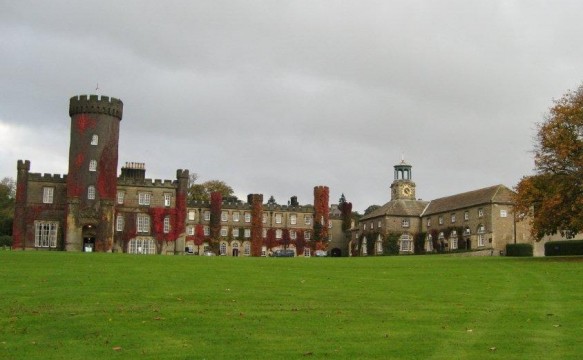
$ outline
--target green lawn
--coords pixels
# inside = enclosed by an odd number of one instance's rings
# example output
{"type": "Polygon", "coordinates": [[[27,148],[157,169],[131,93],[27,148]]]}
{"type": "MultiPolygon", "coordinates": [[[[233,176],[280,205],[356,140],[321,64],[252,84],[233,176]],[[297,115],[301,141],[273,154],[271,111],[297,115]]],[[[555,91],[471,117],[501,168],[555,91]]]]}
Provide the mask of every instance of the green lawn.
{"type": "Polygon", "coordinates": [[[121,254],[94,254],[54,252],[20,252],[0,251],[0,359],[81,359],[98,358],[183,359],[241,359],[258,358],[281,359],[329,358],[364,359],[574,359],[583,357],[583,263],[580,258],[544,259],[524,259],[499,257],[465,258],[442,256],[415,256],[352,258],[242,258],[171,256],[136,256],[121,254]]]}

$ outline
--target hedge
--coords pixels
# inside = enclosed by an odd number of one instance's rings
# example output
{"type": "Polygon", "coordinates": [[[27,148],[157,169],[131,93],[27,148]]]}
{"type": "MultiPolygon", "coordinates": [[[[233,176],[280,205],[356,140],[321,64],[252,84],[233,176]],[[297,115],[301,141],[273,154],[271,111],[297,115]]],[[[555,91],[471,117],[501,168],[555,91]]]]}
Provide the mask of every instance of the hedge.
{"type": "Polygon", "coordinates": [[[4,247],[5,246],[9,247],[12,246],[12,236],[8,235],[1,235],[0,238],[0,247],[4,247]]]}
{"type": "Polygon", "coordinates": [[[583,255],[583,240],[565,240],[561,241],[554,241],[545,243],[545,256],[556,256],[579,255],[583,255]]]}
{"type": "Polygon", "coordinates": [[[533,245],[531,244],[507,244],[506,247],[506,256],[525,257],[532,257],[533,255],[533,245]]]}

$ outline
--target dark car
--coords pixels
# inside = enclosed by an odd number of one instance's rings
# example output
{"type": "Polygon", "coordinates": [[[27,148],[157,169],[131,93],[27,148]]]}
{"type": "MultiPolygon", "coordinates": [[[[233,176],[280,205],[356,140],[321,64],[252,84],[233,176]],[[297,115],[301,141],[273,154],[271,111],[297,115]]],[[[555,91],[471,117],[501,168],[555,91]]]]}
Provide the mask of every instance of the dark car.
{"type": "Polygon", "coordinates": [[[273,254],[274,257],[294,257],[295,255],[294,251],[289,249],[287,250],[276,250],[273,254]]]}

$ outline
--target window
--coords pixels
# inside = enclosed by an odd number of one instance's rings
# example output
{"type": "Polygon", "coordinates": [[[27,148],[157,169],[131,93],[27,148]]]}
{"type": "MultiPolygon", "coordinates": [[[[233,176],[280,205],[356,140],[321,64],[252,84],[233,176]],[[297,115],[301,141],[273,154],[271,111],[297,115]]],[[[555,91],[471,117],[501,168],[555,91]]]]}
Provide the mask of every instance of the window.
{"type": "Polygon", "coordinates": [[[281,224],[282,222],[282,214],[275,214],[275,220],[276,224],[281,224]]]}
{"type": "Polygon", "coordinates": [[[438,223],[439,225],[443,225],[444,222],[443,217],[444,216],[439,216],[438,219],[438,223]]]}
{"type": "Polygon", "coordinates": [[[87,194],[87,198],[91,200],[94,200],[95,198],[95,186],[91,185],[89,186],[88,187],[87,194]]]}
{"type": "Polygon", "coordinates": [[[408,219],[402,219],[401,223],[403,228],[407,228],[410,227],[410,220],[408,219]]]}
{"type": "Polygon", "coordinates": [[[503,210],[505,209],[501,210],[500,211],[500,217],[505,218],[507,217],[507,210],[503,210]]]}
{"type": "Polygon", "coordinates": [[[267,214],[264,213],[262,216],[262,223],[265,224],[267,223],[267,214]]]}
{"type": "Polygon", "coordinates": [[[376,243],[376,254],[382,254],[383,252],[383,245],[382,241],[379,236],[379,238],[376,243]]]}
{"type": "Polygon", "coordinates": [[[458,236],[456,231],[454,230],[453,230],[450,235],[450,244],[451,250],[454,250],[458,248],[458,236]]]}
{"type": "Polygon", "coordinates": [[[233,212],[232,217],[233,217],[233,221],[235,222],[239,222],[240,220],[240,216],[239,212],[233,212]]]}
{"type": "Polygon", "coordinates": [[[471,231],[470,228],[466,227],[464,231],[464,236],[469,236],[471,235],[471,231]]]}
{"type": "Polygon", "coordinates": [[[478,228],[477,233],[478,231],[478,247],[483,247],[485,243],[485,228],[483,225],[479,225],[478,228]]]}
{"type": "Polygon", "coordinates": [[[144,214],[138,214],[137,217],[137,232],[140,233],[148,233],[150,230],[150,219],[148,215],[144,214]]]}
{"type": "Polygon", "coordinates": [[[363,225],[363,230],[367,230],[367,225],[365,222],[363,225]]]}
{"type": "Polygon", "coordinates": [[[265,238],[267,237],[267,230],[268,229],[264,228],[262,230],[262,237],[265,238]]]}
{"type": "Polygon", "coordinates": [[[244,219],[245,223],[250,223],[251,221],[251,214],[249,212],[245,212],[244,215],[244,219]]]}
{"type": "Polygon", "coordinates": [[[204,215],[203,213],[204,219],[206,221],[210,221],[210,211],[204,211],[204,215]]]}
{"type": "Polygon", "coordinates": [[[138,201],[139,205],[150,205],[151,197],[151,193],[144,192],[140,192],[138,195],[138,201]]]}
{"type": "Polygon", "coordinates": [[[99,139],[98,135],[94,134],[93,133],[91,141],[91,145],[98,145],[98,141],[99,139]]]}
{"type": "Polygon", "coordinates": [[[371,222],[370,225],[370,229],[373,230],[374,228],[374,222],[371,222]]]}
{"type": "Polygon", "coordinates": [[[194,210],[190,210],[188,213],[188,220],[192,221],[195,220],[195,212],[194,210]]]}
{"type": "Polygon", "coordinates": [[[451,223],[455,223],[456,221],[456,214],[454,213],[452,214],[451,215],[451,223]]]}
{"type": "Polygon", "coordinates": [[[290,239],[292,240],[296,240],[297,236],[297,234],[296,230],[290,230],[290,239]]]}
{"type": "Polygon", "coordinates": [[[367,240],[366,236],[364,237],[363,238],[361,247],[362,255],[367,255],[367,250],[368,252],[367,245],[367,240]]]}
{"type": "Polygon", "coordinates": [[[305,225],[311,225],[312,219],[313,218],[309,215],[305,215],[304,217],[304,221],[305,225]]]}
{"type": "Polygon", "coordinates": [[[221,221],[224,222],[228,221],[228,212],[224,211],[222,212],[221,213],[221,221]]]}
{"type": "Polygon", "coordinates": [[[250,238],[251,235],[250,230],[251,229],[246,228],[248,229],[244,229],[244,237],[246,238],[250,238]]]}
{"type": "Polygon", "coordinates": [[[297,215],[295,214],[291,214],[290,217],[290,224],[292,225],[296,225],[297,223],[297,215]]]}
{"type": "Polygon", "coordinates": [[[311,232],[309,231],[305,231],[304,235],[304,239],[306,240],[310,240],[311,238],[311,232]]]}
{"type": "Polygon", "coordinates": [[[227,251],[227,244],[223,242],[220,243],[220,247],[219,251],[220,255],[226,255],[227,251]]]}
{"type": "Polygon", "coordinates": [[[239,236],[239,228],[233,228],[232,231],[232,237],[234,238],[238,238],[239,236]]]}
{"type": "Polygon", "coordinates": [[[97,161],[95,160],[90,160],[89,165],[89,171],[95,172],[97,169],[97,161]]]}
{"type": "Polygon", "coordinates": [[[163,231],[166,235],[167,234],[170,232],[170,218],[169,216],[165,216],[163,222],[163,231]]]}
{"type": "Polygon", "coordinates": [[[124,202],[125,194],[126,193],[122,191],[118,191],[117,194],[117,203],[119,204],[123,204],[124,202]]]}
{"type": "Polygon", "coordinates": [[[427,227],[431,227],[431,218],[427,218],[427,227]]]}
{"type": "Polygon", "coordinates": [[[52,187],[44,187],[43,190],[43,203],[48,204],[52,204],[53,202],[54,192],[54,188],[52,187]]]}
{"type": "Polygon", "coordinates": [[[245,242],[244,245],[244,255],[249,256],[251,252],[250,249],[250,244],[249,242],[245,242]]]}
{"type": "Polygon", "coordinates": [[[432,252],[433,250],[433,243],[431,234],[428,234],[426,240],[426,251],[428,252],[432,252]]]}
{"type": "Polygon", "coordinates": [[[187,233],[190,237],[191,236],[195,235],[195,230],[194,226],[189,225],[188,227],[187,225],[187,233]]]}
{"type": "Polygon", "coordinates": [[[466,211],[464,213],[464,220],[467,221],[469,220],[469,213],[470,212],[466,211]]]}
{"type": "Polygon", "coordinates": [[[281,229],[277,229],[276,232],[276,239],[281,239],[282,237],[282,231],[281,229]]]}
{"type": "Polygon", "coordinates": [[[164,196],[164,206],[168,207],[171,206],[171,202],[172,194],[168,193],[165,193],[164,196]]]}
{"type": "Polygon", "coordinates": [[[401,236],[400,247],[400,251],[405,252],[411,252],[412,250],[412,242],[410,238],[409,234],[404,234],[401,236]]]}
{"type": "Polygon", "coordinates": [[[377,224],[377,228],[381,228],[382,222],[380,219],[377,224]]]}
{"type": "Polygon", "coordinates": [[[221,227],[220,234],[220,236],[224,237],[228,236],[228,229],[225,227],[221,227]]]}
{"type": "Polygon", "coordinates": [[[48,248],[56,248],[57,242],[58,222],[50,221],[35,221],[35,247],[48,248]]]}
{"type": "Polygon", "coordinates": [[[311,255],[311,253],[310,248],[306,247],[304,249],[304,257],[310,257],[311,255]]]}
{"type": "Polygon", "coordinates": [[[478,217],[481,218],[485,215],[484,214],[483,208],[479,208],[478,211],[478,217]]]}
{"type": "Polygon", "coordinates": [[[155,240],[151,238],[139,237],[138,238],[130,240],[128,247],[128,253],[135,254],[156,254],[156,247],[155,240]]]}
{"type": "Polygon", "coordinates": [[[331,229],[332,229],[333,225],[332,221],[328,221],[328,228],[331,229]]]}
{"type": "Polygon", "coordinates": [[[210,236],[210,230],[209,226],[204,226],[203,230],[204,232],[204,236],[210,236]]]}
{"type": "Polygon", "coordinates": [[[123,231],[124,227],[124,219],[123,215],[119,214],[118,214],[116,218],[116,231],[121,232],[119,231],[123,231]]]}

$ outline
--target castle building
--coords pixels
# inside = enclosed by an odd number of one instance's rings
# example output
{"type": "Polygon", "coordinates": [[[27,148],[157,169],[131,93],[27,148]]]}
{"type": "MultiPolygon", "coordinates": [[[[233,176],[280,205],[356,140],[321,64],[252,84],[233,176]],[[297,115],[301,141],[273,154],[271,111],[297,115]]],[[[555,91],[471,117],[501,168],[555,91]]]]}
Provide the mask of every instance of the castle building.
{"type": "Polygon", "coordinates": [[[512,190],[503,185],[498,185],[445,197],[429,201],[416,200],[415,193],[416,186],[412,179],[412,166],[403,161],[395,166],[395,178],[391,185],[391,200],[379,208],[362,217],[358,227],[352,232],[350,244],[351,254],[364,255],[378,255],[387,251],[391,237],[400,254],[448,252],[462,250],[485,250],[491,254],[500,254],[509,243],[532,243],[528,221],[517,221],[513,209],[512,190]]]}
{"type": "Polygon", "coordinates": [[[116,252],[144,254],[203,254],[205,250],[213,250],[224,256],[262,256],[278,249],[293,250],[296,255],[310,256],[313,250],[332,250],[337,256],[346,255],[348,250],[343,233],[339,231],[342,221],[338,216],[330,215],[327,186],[315,186],[313,205],[300,205],[295,197],[285,206],[263,204],[263,195],[250,194],[247,203],[224,201],[216,196],[209,202],[189,202],[187,197],[189,176],[189,170],[178,169],[174,180],[147,179],[145,163],[126,162],[117,176],[119,132],[123,111],[122,101],[104,96],[91,95],[71,97],[69,108],[71,126],[68,175],[60,175],[32,173],[30,160],[17,162],[17,185],[13,231],[13,248],[25,250],[50,250],[116,252]]]}

